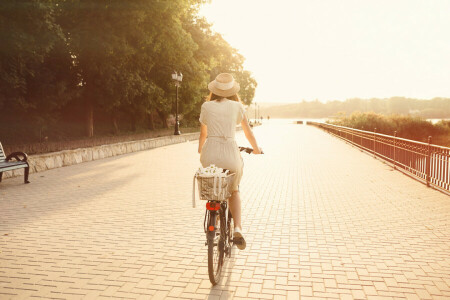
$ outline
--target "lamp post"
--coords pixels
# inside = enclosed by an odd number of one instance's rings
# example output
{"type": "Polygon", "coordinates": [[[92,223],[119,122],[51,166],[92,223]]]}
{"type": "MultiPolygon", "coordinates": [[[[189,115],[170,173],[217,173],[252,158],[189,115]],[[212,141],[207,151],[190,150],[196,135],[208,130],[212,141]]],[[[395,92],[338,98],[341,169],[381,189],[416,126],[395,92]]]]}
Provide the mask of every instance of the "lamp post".
{"type": "Polygon", "coordinates": [[[175,124],[174,135],[180,135],[181,133],[179,129],[178,109],[178,88],[180,87],[183,76],[181,72],[178,74],[177,70],[172,73],[172,78],[174,81],[176,88],[176,120],[175,124]]]}

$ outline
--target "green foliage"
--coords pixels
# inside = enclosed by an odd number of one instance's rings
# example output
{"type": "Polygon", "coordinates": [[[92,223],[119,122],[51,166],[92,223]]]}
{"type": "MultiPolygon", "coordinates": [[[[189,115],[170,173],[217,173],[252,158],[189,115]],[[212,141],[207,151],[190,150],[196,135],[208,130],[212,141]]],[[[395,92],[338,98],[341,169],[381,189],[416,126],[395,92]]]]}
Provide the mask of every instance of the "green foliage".
{"type": "Polygon", "coordinates": [[[254,97],[257,84],[256,80],[252,77],[250,72],[245,70],[244,71],[235,73],[236,80],[240,83],[241,88],[239,93],[241,98],[242,102],[247,105],[251,105],[252,101],[254,97]]]}
{"type": "Polygon", "coordinates": [[[55,24],[55,8],[54,1],[28,1],[12,0],[0,2],[0,39],[2,43],[0,47],[0,108],[9,114],[16,111],[24,112],[28,111],[42,113],[47,113],[63,104],[68,85],[73,84],[71,76],[69,55],[65,46],[65,38],[59,25],[55,24]]]}
{"type": "Polygon", "coordinates": [[[72,134],[70,125],[64,133],[65,122],[84,124],[87,116],[95,118],[96,129],[109,122],[114,131],[143,128],[149,128],[149,117],[160,116],[159,125],[164,126],[166,117],[175,111],[175,89],[170,74],[175,70],[184,73],[183,81],[179,93],[179,109],[186,125],[197,122],[201,104],[207,93],[207,83],[220,72],[232,72],[241,85],[242,97],[247,104],[251,103],[257,84],[250,72],[243,69],[244,58],[219,35],[211,30],[211,25],[198,16],[198,9],[206,0],[177,0],[165,1],[143,0],[109,0],[105,1],[87,0],[64,0],[60,1],[44,0],[7,0],[0,4],[0,108],[0,123],[8,124],[8,128],[1,124],[0,128],[11,131],[14,122],[24,128],[24,140],[31,139],[30,132],[39,132],[39,136],[55,133],[72,134]]]}
{"type": "Polygon", "coordinates": [[[329,123],[347,127],[369,131],[374,131],[376,127],[376,132],[388,135],[393,135],[396,131],[398,137],[426,142],[429,136],[432,136],[433,143],[448,146],[450,146],[450,121],[441,121],[435,124],[432,123],[422,118],[404,115],[393,114],[388,116],[374,113],[372,112],[367,113],[355,112],[348,117],[342,116],[331,121],[329,123]]]}

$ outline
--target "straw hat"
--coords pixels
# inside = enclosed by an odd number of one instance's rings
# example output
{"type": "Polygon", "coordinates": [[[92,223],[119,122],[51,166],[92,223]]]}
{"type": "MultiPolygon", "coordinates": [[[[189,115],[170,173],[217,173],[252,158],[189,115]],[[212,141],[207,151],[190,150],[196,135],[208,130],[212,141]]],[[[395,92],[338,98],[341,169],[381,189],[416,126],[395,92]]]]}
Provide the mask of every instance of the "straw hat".
{"type": "Polygon", "coordinates": [[[235,95],[240,89],[240,85],[236,82],[231,74],[227,73],[221,73],[212,81],[208,84],[208,88],[212,93],[222,97],[227,97],[235,95]]]}

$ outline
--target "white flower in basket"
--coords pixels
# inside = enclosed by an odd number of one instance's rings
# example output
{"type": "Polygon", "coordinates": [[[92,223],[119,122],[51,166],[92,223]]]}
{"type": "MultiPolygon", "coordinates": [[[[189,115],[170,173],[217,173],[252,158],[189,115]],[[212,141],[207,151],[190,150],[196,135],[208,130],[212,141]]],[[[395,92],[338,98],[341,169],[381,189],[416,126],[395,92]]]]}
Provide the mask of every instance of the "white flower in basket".
{"type": "Polygon", "coordinates": [[[200,199],[203,200],[212,200],[223,201],[228,199],[231,195],[229,192],[228,188],[231,182],[234,177],[234,173],[230,173],[229,170],[224,171],[223,169],[218,167],[214,165],[211,165],[205,168],[199,168],[195,174],[194,178],[193,187],[193,207],[195,207],[195,179],[197,179],[200,199]]]}

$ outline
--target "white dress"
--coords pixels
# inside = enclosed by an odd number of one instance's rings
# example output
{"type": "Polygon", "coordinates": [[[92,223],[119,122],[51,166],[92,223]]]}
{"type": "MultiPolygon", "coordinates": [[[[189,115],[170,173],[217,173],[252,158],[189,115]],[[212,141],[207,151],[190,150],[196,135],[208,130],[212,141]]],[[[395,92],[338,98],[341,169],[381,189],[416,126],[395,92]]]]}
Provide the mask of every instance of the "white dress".
{"type": "Polygon", "coordinates": [[[235,139],[236,125],[240,124],[243,118],[245,110],[242,104],[239,102],[231,100],[225,98],[219,101],[209,101],[202,104],[199,121],[207,126],[208,137],[202,149],[200,160],[203,168],[213,164],[221,168],[227,169],[235,173],[234,180],[229,192],[237,191],[243,172],[243,161],[235,139]]]}

